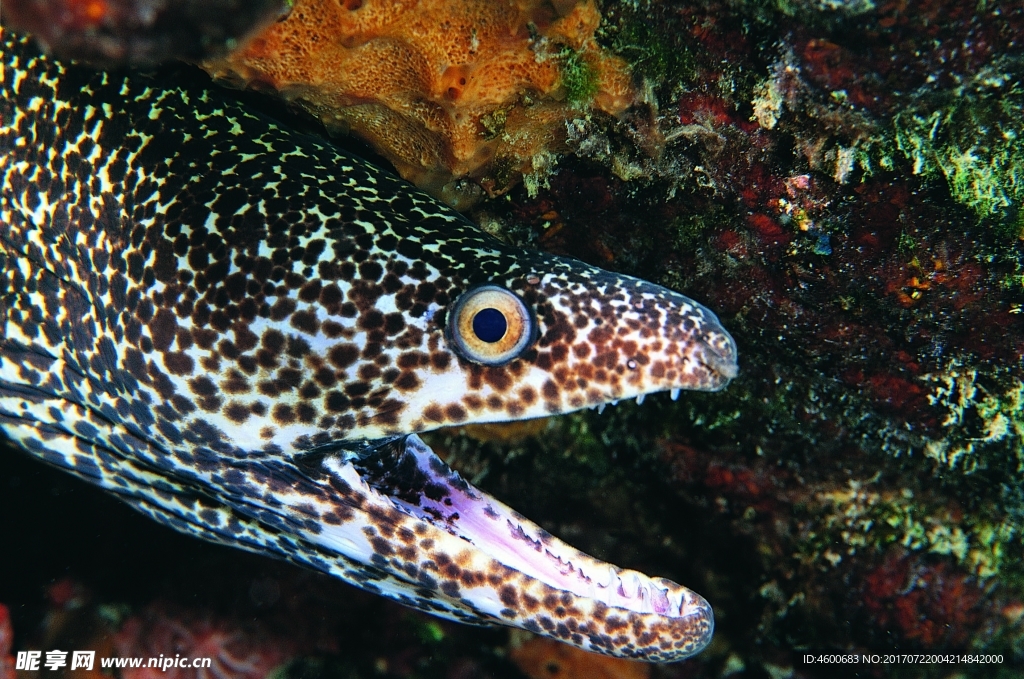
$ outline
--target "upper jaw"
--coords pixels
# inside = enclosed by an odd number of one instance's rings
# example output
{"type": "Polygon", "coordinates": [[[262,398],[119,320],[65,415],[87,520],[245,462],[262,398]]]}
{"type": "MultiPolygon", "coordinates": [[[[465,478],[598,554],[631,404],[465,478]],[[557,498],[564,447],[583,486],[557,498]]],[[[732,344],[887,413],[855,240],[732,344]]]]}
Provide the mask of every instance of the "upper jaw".
{"type": "Polygon", "coordinates": [[[739,373],[738,358],[738,352],[735,341],[729,332],[715,322],[700,339],[698,343],[702,351],[700,361],[712,375],[709,391],[716,391],[724,388],[739,373]]]}
{"type": "Polygon", "coordinates": [[[346,544],[350,553],[354,543],[362,543],[368,562],[390,575],[391,588],[408,590],[391,594],[409,604],[463,620],[467,619],[518,626],[592,651],[658,662],[676,661],[697,653],[710,641],[714,623],[711,608],[702,597],[674,582],[615,567],[572,548],[501,503],[467,483],[434,454],[416,435],[386,443],[357,459],[326,458],[323,469],[340,483],[335,486],[360,496],[358,510],[364,522],[356,531],[347,522],[338,527],[327,525],[315,540],[346,544]]]}

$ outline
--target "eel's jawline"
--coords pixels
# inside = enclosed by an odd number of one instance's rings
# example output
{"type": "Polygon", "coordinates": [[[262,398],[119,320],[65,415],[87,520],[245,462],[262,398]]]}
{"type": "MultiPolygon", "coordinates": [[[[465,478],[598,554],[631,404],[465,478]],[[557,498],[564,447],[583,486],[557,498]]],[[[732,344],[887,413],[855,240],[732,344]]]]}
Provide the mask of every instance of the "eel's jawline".
{"type": "Polygon", "coordinates": [[[690,613],[684,590],[666,587],[635,571],[623,570],[598,560],[564,543],[507,506],[469,484],[443,462],[416,435],[406,439],[405,456],[411,457],[433,491],[421,493],[417,504],[392,497],[396,506],[470,542],[503,564],[555,587],[616,607],[640,613],[653,613],[675,617],[690,613]],[[439,489],[444,489],[445,495],[438,497],[439,489]]]}
{"type": "MultiPolygon", "coordinates": [[[[495,622],[525,627],[591,650],[609,654],[664,662],[682,659],[700,651],[710,641],[714,618],[709,604],[695,592],[670,581],[615,567],[572,548],[498,501],[468,484],[414,434],[392,445],[384,454],[390,458],[377,464],[328,462],[324,465],[376,501],[396,509],[417,524],[418,545],[429,540],[431,554],[416,554],[418,584],[423,584],[422,572],[434,570],[444,575],[447,562],[461,558],[458,597],[442,582],[435,586],[438,596],[460,599],[461,607],[468,606],[495,622]],[[465,574],[473,562],[481,575],[475,579],[465,574]],[[502,568],[482,565],[487,562],[497,562],[502,568]]],[[[385,564],[379,556],[374,563],[394,573],[412,573],[408,560],[385,564]]]]}

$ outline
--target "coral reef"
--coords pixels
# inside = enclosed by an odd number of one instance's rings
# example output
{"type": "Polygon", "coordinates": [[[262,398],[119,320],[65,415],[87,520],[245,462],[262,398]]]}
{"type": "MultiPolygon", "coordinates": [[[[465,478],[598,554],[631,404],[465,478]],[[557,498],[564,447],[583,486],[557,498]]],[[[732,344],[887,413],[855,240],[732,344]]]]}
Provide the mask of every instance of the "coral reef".
{"type": "Polygon", "coordinates": [[[221,54],[234,48],[250,34],[274,20],[286,5],[280,0],[4,0],[4,26],[32,33],[50,50],[64,57],[84,60],[103,67],[134,66],[152,66],[173,58],[196,60],[221,54]]]}
{"type": "Polygon", "coordinates": [[[598,48],[592,37],[601,19],[594,0],[560,2],[467,0],[353,1],[296,0],[289,15],[227,58],[204,63],[214,77],[263,89],[272,88],[317,116],[332,131],[353,131],[391,162],[402,176],[458,205],[478,195],[455,180],[472,178],[493,194],[505,191],[523,174],[547,172],[551,154],[560,151],[567,120],[591,108],[610,115],[621,113],[634,97],[624,62],[598,48]]]}
{"type": "Polygon", "coordinates": [[[1021,47],[1013,37],[1024,25],[1024,10],[1004,2],[977,8],[939,0],[912,7],[891,3],[825,15],[805,2],[793,11],[775,3],[610,4],[602,38],[645,78],[659,108],[653,120],[629,114],[613,124],[585,122],[569,136],[579,160],[567,161],[535,198],[517,189],[502,210],[489,205],[478,219],[511,239],[640,274],[694,295],[719,312],[742,348],[740,381],[720,396],[689,395],[677,405],[620,406],[616,414],[570,419],[533,446],[508,442],[490,453],[470,454],[467,443],[448,443],[470,459],[453,461],[497,483],[531,515],[548,516],[553,532],[587,535],[586,525],[615,526],[615,540],[592,538],[591,549],[625,549],[620,543],[651,544],[642,562],[706,572],[703,590],[715,604],[720,644],[702,658],[708,675],[733,670],[817,676],[791,649],[970,649],[1002,652],[1015,663],[1024,655],[1022,514],[1024,339],[1019,158],[1021,47]],[[593,520],[551,506],[520,483],[518,473],[541,485],[551,474],[560,480],[546,489],[598,510],[593,520]],[[659,136],[665,146],[653,153],[646,140],[659,136]],[[630,468],[628,481],[615,471],[618,464],[630,468]],[[674,509],[662,491],[683,499],[674,509]],[[652,547],[661,534],[671,546],[652,547]]]}

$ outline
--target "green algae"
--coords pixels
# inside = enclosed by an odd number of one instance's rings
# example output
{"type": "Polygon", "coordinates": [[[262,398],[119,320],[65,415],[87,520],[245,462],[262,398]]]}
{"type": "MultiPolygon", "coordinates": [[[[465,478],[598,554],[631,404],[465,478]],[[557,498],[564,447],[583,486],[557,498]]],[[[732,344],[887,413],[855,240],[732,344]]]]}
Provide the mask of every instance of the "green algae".
{"type": "Polygon", "coordinates": [[[623,5],[615,12],[607,13],[606,23],[601,29],[608,38],[612,50],[627,60],[636,74],[657,84],[668,82],[685,84],[694,81],[699,70],[698,60],[695,54],[664,31],[651,18],[650,13],[623,5]]]}
{"type": "Polygon", "coordinates": [[[599,91],[598,74],[591,64],[585,60],[580,53],[567,47],[562,53],[561,76],[562,85],[565,91],[566,98],[570,105],[581,109],[587,107],[599,91]]]}
{"type": "Polygon", "coordinates": [[[800,557],[805,563],[822,565],[823,561],[833,567],[865,550],[881,554],[889,545],[898,545],[911,552],[921,552],[951,557],[958,565],[982,581],[1001,574],[1009,556],[1015,566],[1021,555],[1020,532],[1016,523],[993,506],[968,514],[952,513],[942,498],[933,499],[905,488],[898,492],[882,489],[877,476],[866,481],[850,480],[848,487],[818,492],[802,509],[807,518],[812,517],[812,531],[801,545],[800,557]]]}
{"type": "Polygon", "coordinates": [[[1020,141],[1024,136],[1024,117],[1021,112],[1024,101],[1024,92],[1018,83],[1008,84],[993,76],[982,82],[989,87],[962,88],[939,95],[923,97],[919,104],[896,115],[893,122],[895,145],[912,164],[913,174],[944,179],[954,199],[969,208],[981,218],[995,218],[1006,232],[1019,231],[1018,213],[1024,198],[1024,150],[1020,141]]]}
{"type": "Polygon", "coordinates": [[[958,360],[952,360],[943,371],[923,375],[921,380],[930,386],[929,403],[942,413],[943,436],[926,438],[923,444],[924,455],[945,470],[970,474],[982,469],[1001,470],[1019,475],[1024,472],[1024,383],[1010,375],[1007,367],[983,371],[963,364],[958,360]]]}

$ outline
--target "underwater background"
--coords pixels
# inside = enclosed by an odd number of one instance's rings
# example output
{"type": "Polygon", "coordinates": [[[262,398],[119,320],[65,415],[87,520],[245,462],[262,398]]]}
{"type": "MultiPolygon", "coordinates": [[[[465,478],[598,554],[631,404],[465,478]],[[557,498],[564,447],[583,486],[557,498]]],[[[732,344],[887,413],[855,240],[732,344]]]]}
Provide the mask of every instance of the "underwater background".
{"type": "MultiPolygon", "coordinates": [[[[114,499],[5,446],[0,462],[0,659],[14,648],[95,648],[130,655],[189,654],[215,657],[215,679],[393,677],[899,677],[1020,676],[1024,654],[1024,150],[1024,6],[1017,2],[827,0],[516,2],[524,41],[473,46],[495,64],[527,64],[474,89],[470,71],[453,73],[442,104],[456,123],[430,135],[396,92],[388,53],[376,64],[340,49],[335,62],[368,67],[360,83],[342,74],[319,90],[288,91],[281,83],[325,80],[319,71],[270,66],[276,31],[309,38],[326,3],[295,1],[265,35],[229,54],[186,55],[220,80],[286,96],[296,123],[334,138],[453,204],[488,232],[510,243],[572,256],[679,290],[714,310],[740,346],[740,374],[723,393],[666,395],[548,420],[441,430],[423,438],[466,478],[581,550],[613,563],[687,584],[714,605],[717,631],[710,647],[692,660],[658,668],[598,658],[522,634],[439,621],[311,572],[182,536],[145,519],[114,499]],[[802,658],[820,652],[867,654],[952,652],[1003,655],[1002,664],[820,666],[802,658]],[[368,107],[348,106],[359,86],[381,93],[368,107]]],[[[402,31],[416,21],[437,20],[439,40],[505,3],[424,0],[403,5],[390,38],[429,51],[402,31]]],[[[69,35],[103,19],[101,3],[65,2],[35,16],[69,35]]],[[[389,3],[358,0],[334,5],[356,13],[389,3]]]]}

